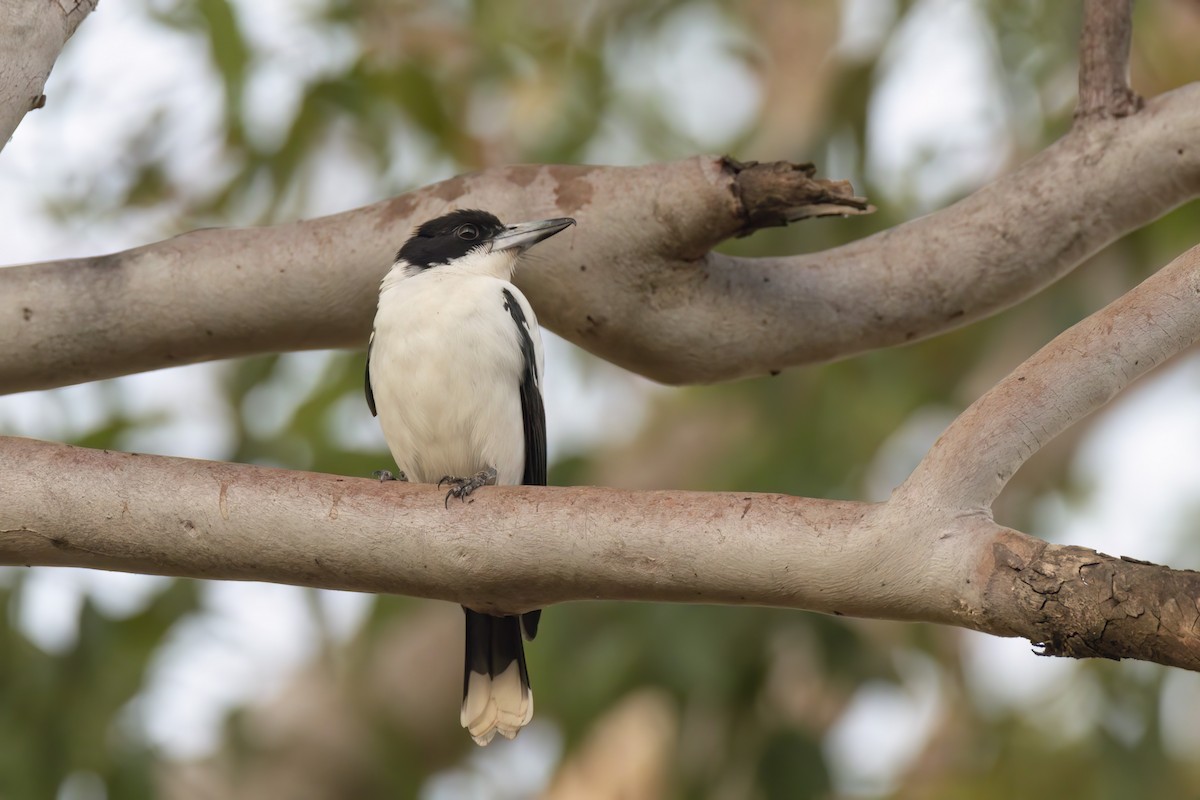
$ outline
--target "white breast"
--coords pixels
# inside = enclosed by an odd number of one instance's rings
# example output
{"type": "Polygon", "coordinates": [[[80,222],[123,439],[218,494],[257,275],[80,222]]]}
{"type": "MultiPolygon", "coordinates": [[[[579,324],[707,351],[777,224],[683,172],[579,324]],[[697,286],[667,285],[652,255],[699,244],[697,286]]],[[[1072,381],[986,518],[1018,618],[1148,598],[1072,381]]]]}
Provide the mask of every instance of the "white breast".
{"type": "Polygon", "coordinates": [[[500,484],[521,484],[524,467],[524,430],[519,390],[524,368],[517,325],[504,306],[503,289],[507,288],[523,308],[535,347],[539,385],[542,368],[542,345],[532,308],[514,285],[498,278],[462,272],[442,266],[399,280],[385,279],[376,317],[369,367],[374,398],[385,439],[396,462],[411,482],[436,482],[444,476],[467,477],[489,466],[496,468],[500,484]]]}

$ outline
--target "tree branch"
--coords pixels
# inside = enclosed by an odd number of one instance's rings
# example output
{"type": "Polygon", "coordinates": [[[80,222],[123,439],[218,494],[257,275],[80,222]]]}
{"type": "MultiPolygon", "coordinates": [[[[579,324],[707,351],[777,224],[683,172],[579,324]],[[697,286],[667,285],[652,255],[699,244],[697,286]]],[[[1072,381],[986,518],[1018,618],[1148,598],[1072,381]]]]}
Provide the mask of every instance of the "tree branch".
{"type": "Polygon", "coordinates": [[[1076,118],[1096,116],[1124,117],[1136,112],[1143,107],[1142,98],[1133,92],[1129,84],[1129,63],[1132,33],[1132,0],[1085,0],[1083,23],[1079,51],[1079,94],[1076,118]]]}
{"type": "Polygon", "coordinates": [[[1108,402],[1141,375],[1200,340],[1200,244],[1186,252],[1119,299],[1059,335],[979,399],[949,427],[905,484],[922,496],[939,495],[943,503],[960,508],[988,509],[1019,467],[1051,439],[1108,402]]]}
{"type": "Polygon", "coordinates": [[[251,466],[99,451],[22,439],[0,439],[0,564],[74,566],[198,578],[271,581],[317,587],[423,596],[509,613],[583,598],[766,605],[869,617],[950,623],[1046,643],[1048,653],[1076,656],[1138,657],[1200,671],[1200,641],[1196,626],[1200,574],[1136,565],[1147,573],[1132,577],[1127,562],[1087,552],[1088,573],[1070,574],[1047,565],[1073,564],[1081,549],[1051,546],[972,515],[947,516],[933,506],[840,502],[748,493],[639,492],[596,488],[495,487],[477,493],[469,503],[442,507],[443,491],[428,485],[407,485],[251,466]],[[1111,574],[1114,603],[1090,602],[1096,587],[1083,578],[1111,574]],[[1134,614],[1145,620],[1122,627],[1105,623],[1134,614]],[[1054,602],[1035,604],[1052,593],[1054,602]]]}
{"type": "Polygon", "coordinates": [[[0,5],[0,151],[4,148],[26,113],[42,107],[47,102],[43,90],[54,63],[66,42],[86,16],[95,9],[98,0],[60,0],[49,2],[31,2],[27,0],[4,0],[0,5]]]}
{"type": "MultiPolygon", "coordinates": [[[[1024,166],[949,208],[821,254],[748,260],[710,252],[719,241],[778,218],[778,187],[795,170],[779,168],[779,181],[760,185],[771,164],[752,172],[758,190],[735,163],[710,156],[636,168],[533,166],[497,168],[435,184],[375,205],[325,218],[267,228],[199,231],[115,255],[0,269],[0,339],[11,344],[0,353],[0,392],[45,388],[177,364],[275,351],[364,346],[373,314],[378,281],[413,225],[453,207],[487,207],[508,220],[569,215],[580,221],[570,234],[554,238],[517,277],[545,325],[584,348],[629,369],[667,383],[710,382],[760,374],[925,338],[995,313],[1044,287],[1104,245],[1200,194],[1200,83],[1155,98],[1142,113],[1121,119],[1088,119],[1024,166]]],[[[863,204],[832,182],[826,186],[848,213],[863,204]]]]}

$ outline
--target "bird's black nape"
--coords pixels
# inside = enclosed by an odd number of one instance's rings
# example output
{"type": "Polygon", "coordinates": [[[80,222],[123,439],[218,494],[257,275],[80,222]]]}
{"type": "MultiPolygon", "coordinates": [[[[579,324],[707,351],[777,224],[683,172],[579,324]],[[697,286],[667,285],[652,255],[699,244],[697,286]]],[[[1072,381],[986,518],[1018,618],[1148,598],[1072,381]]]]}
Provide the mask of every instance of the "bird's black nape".
{"type": "Polygon", "coordinates": [[[396,260],[403,260],[415,267],[423,269],[451,262],[466,255],[472,249],[492,239],[506,229],[495,215],[478,209],[461,209],[423,223],[398,251],[396,260]]]}

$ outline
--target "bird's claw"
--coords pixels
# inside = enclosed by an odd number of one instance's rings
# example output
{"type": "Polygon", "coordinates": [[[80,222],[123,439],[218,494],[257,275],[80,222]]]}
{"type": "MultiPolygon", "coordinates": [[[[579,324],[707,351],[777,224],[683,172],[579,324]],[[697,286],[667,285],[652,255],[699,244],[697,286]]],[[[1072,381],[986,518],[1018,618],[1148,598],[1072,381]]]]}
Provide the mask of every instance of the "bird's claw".
{"type": "Polygon", "coordinates": [[[393,475],[390,470],[382,469],[373,472],[372,476],[376,478],[381,482],[394,481],[407,482],[408,480],[406,474],[402,470],[398,472],[398,475],[393,475]]]}
{"type": "Polygon", "coordinates": [[[491,466],[471,476],[464,478],[449,476],[444,476],[438,481],[438,486],[448,485],[451,487],[447,493],[443,505],[448,509],[449,498],[454,497],[464,502],[466,498],[477,489],[483,486],[496,484],[498,476],[496,469],[491,466]]]}

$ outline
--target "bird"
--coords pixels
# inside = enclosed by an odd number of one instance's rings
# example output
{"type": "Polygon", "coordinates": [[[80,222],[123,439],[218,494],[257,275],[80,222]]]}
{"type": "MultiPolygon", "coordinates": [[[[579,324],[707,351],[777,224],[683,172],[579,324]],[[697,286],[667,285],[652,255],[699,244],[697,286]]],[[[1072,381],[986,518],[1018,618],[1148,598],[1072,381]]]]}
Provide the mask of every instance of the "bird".
{"type": "MultiPolygon", "coordinates": [[[[504,225],[493,213],[477,209],[459,209],[422,223],[402,245],[382,282],[366,360],[365,391],[369,409],[379,420],[385,440],[403,480],[450,486],[442,504],[462,499],[486,485],[545,485],[547,481],[546,432],[542,385],[544,355],[537,320],[529,302],[511,280],[521,258],[531,247],[576,223],[567,217],[504,225]]],[[[511,740],[533,717],[533,699],[522,642],[536,636],[541,610],[501,617],[465,607],[465,648],[463,691],[460,722],[478,745],[487,745],[497,733],[511,740]]]]}

